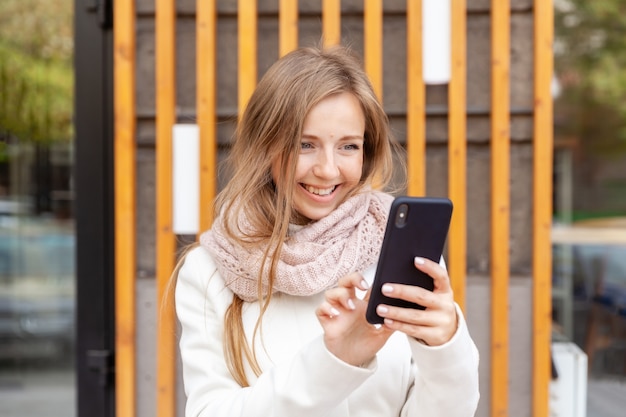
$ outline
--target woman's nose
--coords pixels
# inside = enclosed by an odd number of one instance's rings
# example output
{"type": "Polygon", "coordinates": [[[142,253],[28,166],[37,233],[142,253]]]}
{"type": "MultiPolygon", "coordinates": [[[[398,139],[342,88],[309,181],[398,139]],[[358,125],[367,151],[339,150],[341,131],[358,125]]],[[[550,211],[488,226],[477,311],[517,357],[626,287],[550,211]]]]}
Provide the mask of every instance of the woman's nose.
{"type": "Polygon", "coordinates": [[[324,178],[333,178],[337,176],[339,171],[333,152],[321,152],[318,156],[316,163],[313,169],[313,174],[319,177],[324,178]]]}

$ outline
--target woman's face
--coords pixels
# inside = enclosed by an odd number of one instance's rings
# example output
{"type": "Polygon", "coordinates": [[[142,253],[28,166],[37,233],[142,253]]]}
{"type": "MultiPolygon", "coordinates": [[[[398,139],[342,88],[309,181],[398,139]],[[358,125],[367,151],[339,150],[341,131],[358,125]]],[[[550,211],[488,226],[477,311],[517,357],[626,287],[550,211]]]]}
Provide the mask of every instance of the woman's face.
{"type": "MultiPolygon", "coordinates": [[[[296,168],[293,200],[295,210],[301,215],[311,220],[318,220],[328,215],[342,203],[346,197],[359,183],[363,171],[365,118],[359,102],[353,94],[345,92],[333,95],[324,99],[311,109],[304,122],[300,151],[296,168]]],[[[272,167],[272,174],[275,181],[281,178],[281,169],[276,162],[272,167]]]]}

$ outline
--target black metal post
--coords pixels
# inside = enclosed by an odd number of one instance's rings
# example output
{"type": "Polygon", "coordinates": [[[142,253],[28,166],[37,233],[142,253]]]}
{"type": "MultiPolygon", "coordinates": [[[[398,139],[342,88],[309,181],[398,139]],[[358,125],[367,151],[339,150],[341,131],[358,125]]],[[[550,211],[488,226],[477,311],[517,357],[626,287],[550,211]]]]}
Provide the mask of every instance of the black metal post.
{"type": "Polygon", "coordinates": [[[115,397],[113,372],[114,366],[114,253],[113,166],[113,67],[112,32],[110,28],[110,2],[102,0],[75,0],[75,150],[74,173],[75,195],[74,209],[76,224],[76,312],[77,345],[76,350],[77,392],[77,416],[106,417],[115,415],[115,397]]]}

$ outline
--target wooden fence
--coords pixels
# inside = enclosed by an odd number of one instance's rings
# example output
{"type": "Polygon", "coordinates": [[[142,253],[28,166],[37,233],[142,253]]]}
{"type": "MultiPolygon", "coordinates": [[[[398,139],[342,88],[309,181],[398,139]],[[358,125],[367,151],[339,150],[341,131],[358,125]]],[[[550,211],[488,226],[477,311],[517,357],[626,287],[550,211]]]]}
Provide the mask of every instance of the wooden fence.
{"type": "MultiPolygon", "coordinates": [[[[136,144],[135,71],[136,13],[134,0],[118,0],[114,9],[115,138],[116,352],[116,408],[118,417],[133,417],[136,410],[136,315],[135,310],[136,248],[136,183],[135,166],[136,144]]],[[[491,416],[506,416],[509,412],[509,319],[510,141],[509,77],[510,47],[510,2],[491,0],[491,173],[491,216],[491,350],[490,365],[491,416]]],[[[551,96],[553,19],[552,1],[535,0],[533,6],[534,23],[533,210],[532,396],[532,416],[547,417],[550,370],[551,294],[551,257],[552,103],[551,96]]],[[[161,305],[166,286],[175,262],[176,238],[172,229],[172,128],[176,120],[176,81],[175,64],[176,0],[156,0],[156,244],[157,304],[161,305]]],[[[452,72],[449,87],[448,194],[455,204],[455,216],[450,230],[448,256],[454,291],[461,305],[465,309],[467,236],[466,61],[466,0],[452,0],[452,72]]],[[[215,0],[198,0],[196,6],[197,117],[200,134],[200,230],[210,227],[212,213],[206,210],[216,193],[217,140],[216,135],[216,55],[217,17],[215,0]]],[[[425,86],[422,80],[421,43],[421,0],[407,0],[407,140],[410,195],[425,194],[426,136],[425,86]]],[[[254,89],[257,79],[257,0],[238,0],[238,103],[241,110],[254,89]]],[[[176,413],[175,340],[171,336],[175,330],[174,311],[166,308],[158,327],[157,354],[157,409],[159,417],[173,417],[176,413]]],[[[364,50],[365,66],[378,96],[382,98],[383,72],[382,46],[383,0],[364,0],[364,50]]],[[[297,1],[279,0],[279,55],[297,47],[299,17],[297,1]]],[[[341,38],[341,0],[322,0],[322,28],[325,44],[337,43],[341,38]]]]}

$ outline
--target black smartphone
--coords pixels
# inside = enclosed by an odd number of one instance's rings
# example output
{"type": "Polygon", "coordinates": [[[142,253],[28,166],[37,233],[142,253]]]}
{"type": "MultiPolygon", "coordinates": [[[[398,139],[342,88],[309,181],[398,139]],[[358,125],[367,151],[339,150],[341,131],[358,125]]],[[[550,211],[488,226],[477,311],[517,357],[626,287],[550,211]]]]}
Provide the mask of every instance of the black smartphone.
{"type": "Polygon", "coordinates": [[[399,196],[395,198],[392,204],[376,271],[366,312],[366,320],[372,324],[379,324],[383,322],[383,318],[376,313],[376,307],[381,304],[420,309],[424,307],[414,303],[384,296],[381,291],[383,284],[388,283],[397,283],[420,286],[432,291],[434,287],[433,278],[415,268],[414,259],[417,255],[439,263],[447,237],[453,209],[452,203],[448,198],[399,196]]]}

